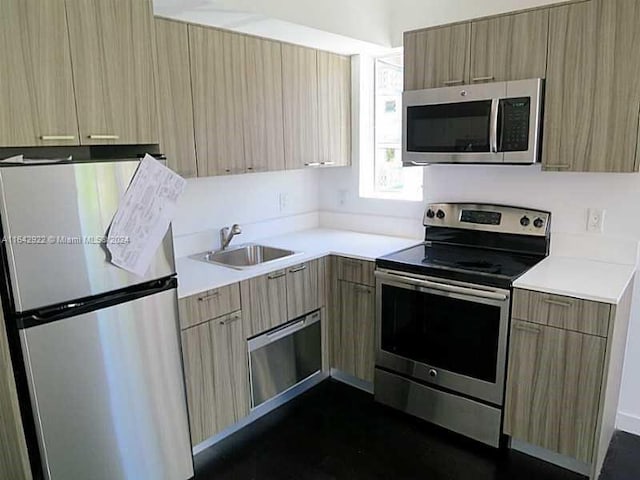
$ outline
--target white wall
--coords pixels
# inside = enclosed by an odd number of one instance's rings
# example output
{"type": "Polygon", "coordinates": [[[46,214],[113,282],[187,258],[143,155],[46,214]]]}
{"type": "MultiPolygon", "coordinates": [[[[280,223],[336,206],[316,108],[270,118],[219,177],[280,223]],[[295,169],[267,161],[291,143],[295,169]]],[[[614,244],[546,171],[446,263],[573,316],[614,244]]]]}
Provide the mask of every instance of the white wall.
{"type": "Polygon", "coordinates": [[[477,18],[513,11],[521,10],[556,3],[561,3],[565,0],[419,0],[388,0],[389,6],[390,30],[391,46],[396,47],[402,45],[402,32],[407,31],[477,18]]]}

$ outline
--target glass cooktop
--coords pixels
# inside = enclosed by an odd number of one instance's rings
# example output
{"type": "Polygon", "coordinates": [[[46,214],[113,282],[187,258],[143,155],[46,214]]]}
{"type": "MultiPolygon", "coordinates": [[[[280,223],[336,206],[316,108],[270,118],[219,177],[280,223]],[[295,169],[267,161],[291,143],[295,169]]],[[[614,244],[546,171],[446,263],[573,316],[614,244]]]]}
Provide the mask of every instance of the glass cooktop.
{"type": "Polygon", "coordinates": [[[517,253],[473,247],[423,243],[385,256],[377,259],[375,263],[378,267],[423,275],[507,288],[511,286],[512,282],[544,258],[545,256],[517,253]]]}

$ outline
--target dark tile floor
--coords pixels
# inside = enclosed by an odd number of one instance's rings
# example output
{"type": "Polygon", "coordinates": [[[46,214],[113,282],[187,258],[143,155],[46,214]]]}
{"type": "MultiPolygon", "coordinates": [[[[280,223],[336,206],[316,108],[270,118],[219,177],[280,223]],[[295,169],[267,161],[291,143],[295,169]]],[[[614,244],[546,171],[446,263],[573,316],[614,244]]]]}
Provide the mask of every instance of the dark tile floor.
{"type": "Polygon", "coordinates": [[[640,480],[640,437],[623,432],[616,432],[612,440],[603,468],[600,480],[640,480]]]}
{"type": "MultiPolygon", "coordinates": [[[[376,479],[395,480],[584,480],[581,476],[516,452],[494,450],[445,431],[414,418],[375,403],[372,396],[329,379],[298,398],[202,453],[196,457],[196,480],[372,480],[376,479]]],[[[636,479],[640,477],[609,477],[616,480],[636,479]]]]}

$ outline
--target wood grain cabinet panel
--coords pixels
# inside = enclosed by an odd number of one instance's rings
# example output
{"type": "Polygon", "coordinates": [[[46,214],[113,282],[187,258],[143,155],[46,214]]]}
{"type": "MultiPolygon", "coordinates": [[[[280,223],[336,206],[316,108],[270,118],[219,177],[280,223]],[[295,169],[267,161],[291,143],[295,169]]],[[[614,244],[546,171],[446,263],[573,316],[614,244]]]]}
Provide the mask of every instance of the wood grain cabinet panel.
{"type": "Polygon", "coordinates": [[[179,299],[179,312],[181,329],[187,328],[230,313],[241,309],[240,294],[240,285],[237,283],[231,285],[207,291],[197,295],[179,299]]]}
{"type": "Polygon", "coordinates": [[[404,61],[405,69],[404,86],[405,90],[416,90],[464,84],[469,81],[469,55],[471,26],[470,22],[456,25],[404,33],[404,61]]]}
{"type": "Polygon", "coordinates": [[[543,169],[558,171],[633,172],[638,170],[638,129],[640,110],[640,51],[637,47],[640,43],[640,2],[633,0],[594,0],[589,2],[557,7],[550,10],[549,52],[546,90],[543,165],[543,169]]]}
{"type": "Polygon", "coordinates": [[[198,173],[202,176],[208,176],[246,173],[243,131],[243,107],[245,103],[246,83],[245,36],[206,27],[188,25],[189,35],[191,75],[194,100],[194,123],[198,173]]]}
{"type": "Polygon", "coordinates": [[[339,301],[338,318],[334,318],[333,333],[336,337],[333,341],[333,356],[335,368],[368,382],[373,382],[374,366],[375,291],[373,287],[342,281],[338,281],[338,288],[339,301]]]}
{"type": "Polygon", "coordinates": [[[323,303],[322,286],[319,273],[319,260],[315,260],[294,266],[287,269],[287,312],[289,320],[297,318],[321,307],[323,303]]]}
{"type": "Polygon", "coordinates": [[[507,15],[485,20],[476,21],[472,23],[471,37],[470,78],[471,83],[518,80],[534,78],[544,78],[546,73],[549,12],[547,8],[513,15],[507,15]]]}
{"type": "Polygon", "coordinates": [[[298,169],[308,167],[317,166],[319,162],[319,134],[317,50],[282,43],[283,100],[285,164],[287,169],[298,169]]]}
{"type": "Polygon", "coordinates": [[[375,266],[374,262],[339,256],[335,257],[336,273],[338,280],[342,280],[355,283],[372,286],[375,286],[375,275],[374,277],[375,266]]]}
{"type": "Polygon", "coordinates": [[[285,269],[241,282],[241,291],[242,307],[244,314],[244,330],[245,338],[251,337],[287,322],[287,273],[285,269]]]}
{"type": "Polygon", "coordinates": [[[609,304],[527,290],[515,289],[514,292],[512,317],[516,319],[604,337],[608,336],[611,307],[609,304]]]}
{"type": "Polygon", "coordinates": [[[318,51],[317,56],[318,65],[319,131],[319,161],[322,165],[345,166],[351,164],[351,59],[347,57],[326,52],[318,51]]]}
{"type": "Polygon", "coordinates": [[[192,440],[194,446],[248,415],[250,406],[248,371],[248,358],[246,341],[243,333],[242,316],[240,311],[182,331],[182,340],[185,374],[192,440]]]}
{"type": "Polygon", "coordinates": [[[154,26],[150,0],[67,0],[66,4],[75,92],[81,144],[86,145],[115,144],[156,144],[159,140],[153,58],[154,26]]]}
{"type": "Polygon", "coordinates": [[[67,25],[64,0],[3,0],[0,9],[0,100],[0,146],[75,145],[79,143],[67,25]]]}
{"type": "Polygon", "coordinates": [[[186,24],[179,22],[156,18],[155,23],[157,54],[158,102],[161,150],[167,156],[167,165],[183,177],[197,177],[197,171],[193,116],[193,108],[189,56],[188,29],[186,24]]]}
{"type": "Polygon", "coordinates": [[[505,418],[505,432],[514,438],[588,463],[592,463],[605,357],[606,339],[599,337],[515,320],[512,325],[505,418]]]}
{"type": "Polygon", "coordinates": [[[246,60],[246,72],[247,92],[244,98],[243,114],[245,155],[247,172],[285,170],[284,147],[284,128],[282,90],[282,50],[281,43],[252,37],[245,37],[246,60]]]}

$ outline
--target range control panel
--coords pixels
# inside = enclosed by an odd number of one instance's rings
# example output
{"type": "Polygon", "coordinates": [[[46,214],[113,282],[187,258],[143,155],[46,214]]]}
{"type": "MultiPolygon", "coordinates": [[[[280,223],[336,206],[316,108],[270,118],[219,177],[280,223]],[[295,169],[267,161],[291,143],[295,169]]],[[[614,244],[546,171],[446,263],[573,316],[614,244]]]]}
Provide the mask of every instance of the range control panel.
{"type": "Polygon", "coordinates": [[[501,233],[542,236],[546,236],[550,228],[550,212],[524,208],[508,206],[484,204],[456,203],[429,204],[425,212],[423,224],[427,226],[435,226],[487,231],[501,233]]]}

